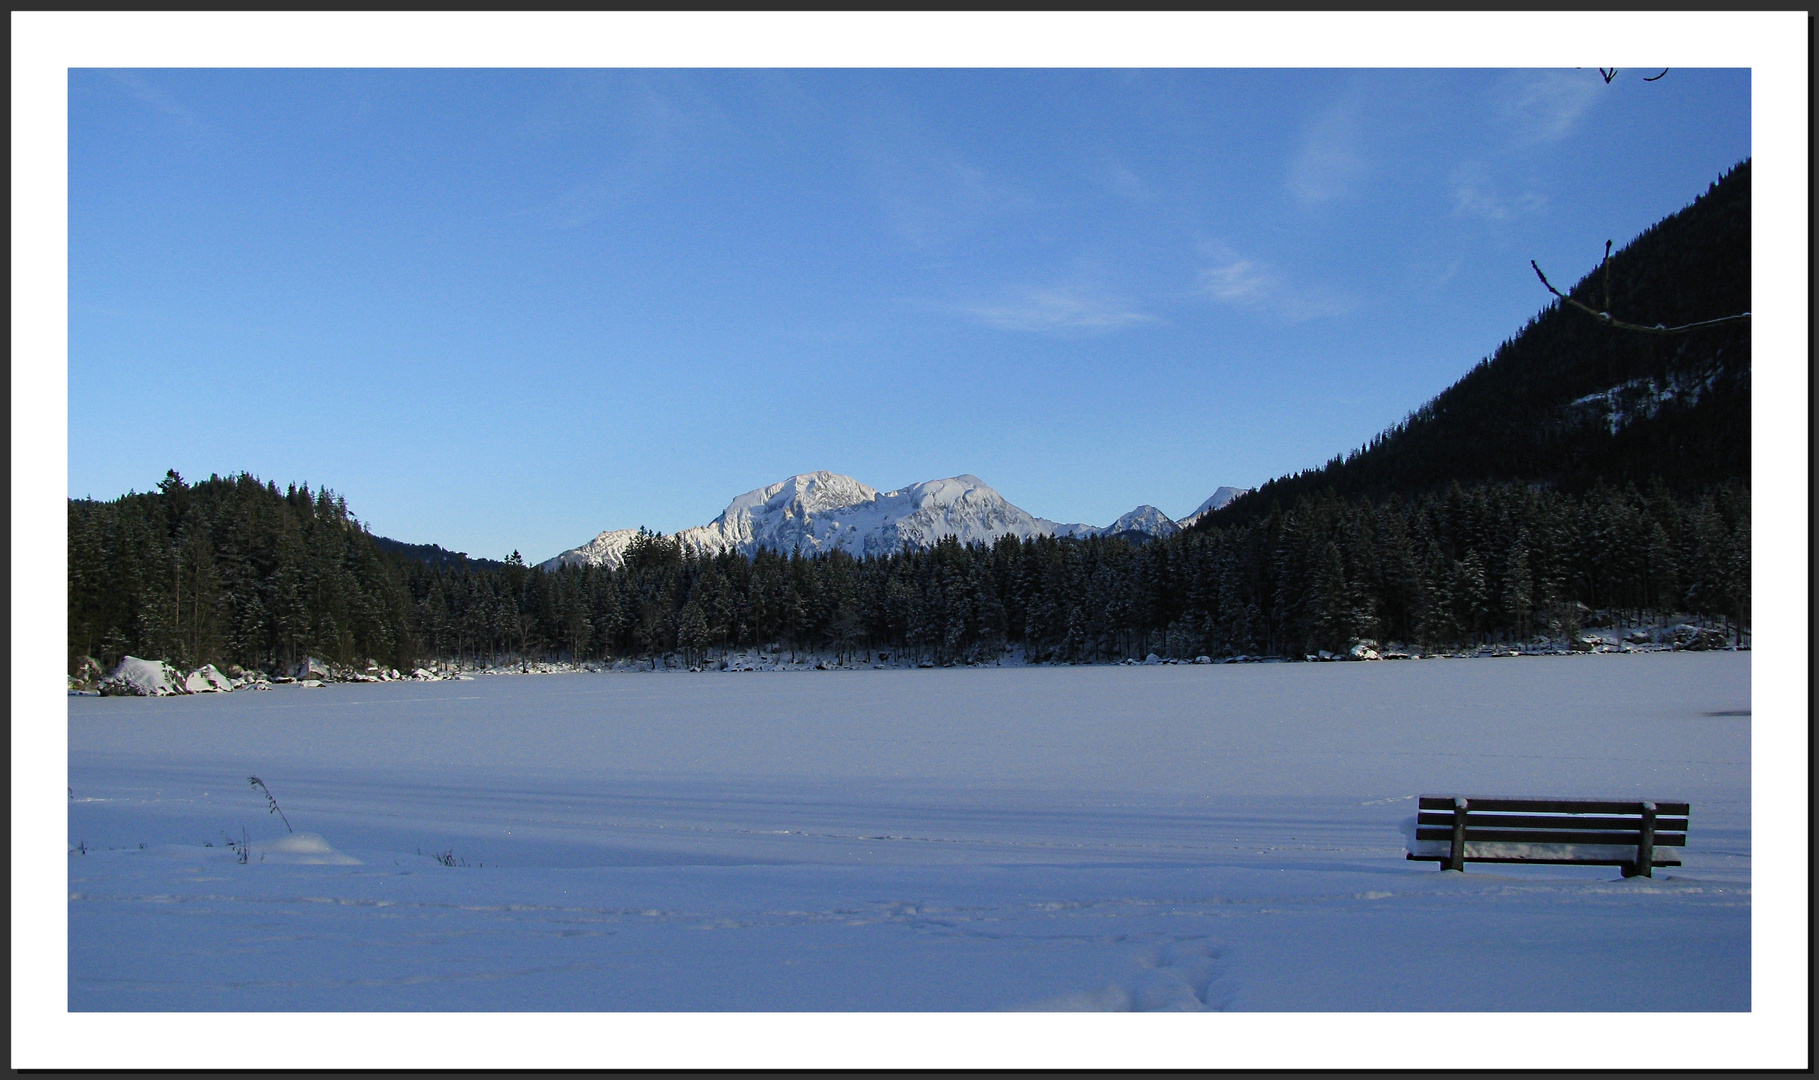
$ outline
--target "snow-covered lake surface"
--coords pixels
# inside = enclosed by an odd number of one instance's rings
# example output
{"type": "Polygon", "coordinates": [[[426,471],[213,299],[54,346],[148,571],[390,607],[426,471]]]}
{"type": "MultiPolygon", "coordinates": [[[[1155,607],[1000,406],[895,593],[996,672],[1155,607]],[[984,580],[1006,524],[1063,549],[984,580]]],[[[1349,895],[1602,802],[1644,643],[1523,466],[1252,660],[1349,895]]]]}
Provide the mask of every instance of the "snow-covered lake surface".
{"type": "Polygon", "coordinates": [[[1379,663],[490,677],[468,682],[341,685],[162,699],[69,699],[69,845],[69,970],[70,1010],[1369,1010],[1748,1010],[1751,1006],[1750,656],[1733,652],[1379,663]],[[1405,860],[1401,823],[1427,793],[1638,796],[1692,803],[1686,865],[1623,881],[1615,868],[1470,866],[1463,876],[1405,860]],[[267,784],[297,835],[269,810],[248,775],[267,784]],[[251,839],[246,864],[225,844],[251,839]]]}

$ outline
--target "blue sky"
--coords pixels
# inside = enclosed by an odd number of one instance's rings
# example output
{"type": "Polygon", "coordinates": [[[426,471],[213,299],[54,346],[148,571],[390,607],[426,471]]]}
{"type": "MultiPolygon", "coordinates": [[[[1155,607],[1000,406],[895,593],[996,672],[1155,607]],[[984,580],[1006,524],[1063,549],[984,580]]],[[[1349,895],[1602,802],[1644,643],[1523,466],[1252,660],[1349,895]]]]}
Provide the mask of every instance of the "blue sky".
{"type": "Polygon", "coordinates": [[[611,527],[675,529],[708,521],[737,493],[823,467],[883,488],[971,471],[1032,514],[1101,524],[1142,502],[1182,516],[1222,484],[1250,486],[1354,448],[1455,380],[1544,305],[1528,259],[1568,282],[1750,154],[1749,72],[1675,69],[1658,81],[1571,71],[1153,70],[658,71],[72,70],[69,79],[69,494],[105,498],[154,485],[168,467],[193,477],[232,472],[333,487],[376,533],[498,557],[515,548],[538,560],[611,527]]]}

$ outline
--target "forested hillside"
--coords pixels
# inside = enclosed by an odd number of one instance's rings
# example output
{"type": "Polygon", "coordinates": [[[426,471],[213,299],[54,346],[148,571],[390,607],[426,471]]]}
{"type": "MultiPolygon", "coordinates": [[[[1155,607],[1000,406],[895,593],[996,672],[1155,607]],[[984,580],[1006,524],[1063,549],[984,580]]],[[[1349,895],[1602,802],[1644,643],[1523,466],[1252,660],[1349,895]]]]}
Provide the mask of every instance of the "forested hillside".
{"type": "Polygon", "coordinates": [[[284,491],[243,474],[189,485],[173,470],[154,492],[129,494],[113,501],[69,500],[69,647],[72,670],[88,655],[110,666],[126,653],[192,667],[211,660],[283,668],[313,654],[342,659],[370,657],[401,664],[418,654],[405,558],[381,550],[333,493],[292,486],[284,491]]]}
{"type": "MultiPolygon", "coordinates": [[[[1750,322],[1746,320],[1667,336],[1609,326],[1557,300],[1452,386],[1366,446],[1327,465],[1271,481],[1202,520],[1202,529],[1256,519],[1274,503],[1287,507],[1304,495],[1329,489],[1338,495],[1377,498],[1438,490],[1450,483],[1520,482],[1582,492],[1599,483],[1649,485],[1658,480],[1685,494],[1722,482],[1748,482],[1750,464],[1750,322]]],[[[1690,205],[1647,230],[1608,260],[1609,307],[1605,272],[1595,270],[1568,291],[1571,296],[1626,323],[1674,327],[1750,311],[1750,163],[1738,164],[1690,205]]],[[[1598,254],[1597,238],[1587,238],[1587,254],[1598,254]]],[[[1547,296],[1539,280],[1532,282],[1538,298],[1547,296]]]]}

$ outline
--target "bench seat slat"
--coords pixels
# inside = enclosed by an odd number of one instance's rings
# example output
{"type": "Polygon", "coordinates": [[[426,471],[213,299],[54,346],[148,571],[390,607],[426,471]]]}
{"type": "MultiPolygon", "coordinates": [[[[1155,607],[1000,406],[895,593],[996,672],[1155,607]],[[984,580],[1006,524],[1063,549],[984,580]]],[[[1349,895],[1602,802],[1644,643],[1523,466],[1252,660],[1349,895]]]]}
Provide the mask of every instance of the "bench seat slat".
{"type": "MultiPolygon", "coordinates": [[[[1477,813],[1468,810],[1467,827],[1581,830],[1619,830],[1640,831],[1642,817],[1559,816],[1477,813]]],[[[1451,811],[1421,811],[1418,816],[1419,826],[1451,826],[1453,815],[1451,811]]],[[[1658,817],[1656,823],[1657,832],[1685,832],[1689,820],[1684,817],[1658,817]]]]}
{"type": "MultiPolygon", "coordinates": [[[[1640,841],[1640,831],[1616,832],[1574,832],[1542,830],[1476,829],[1468,825],[1464,837],[1465,843],[1527,843],[1636,846],[1640,841]]],[[[1450,841],[1452,834],[1450,829],[1431,827],[1417,827],[1416,839],[1422,841],[1450,841]]],[[[1653,844],[1658,847],[1674,847],[1685,846],[1685,834],[1657,834],[1653,844]]]]}
{"type": "MultiPolygon", "coordinates": [[[[1471,811],[1601,814],[1640,814],[1642,800],[1603,800],[1581,799],[1525,798],[1501,796],[1467,797],[1471,811]]],[[[1455,796],[1424,795],[1419,797],[1418,810],[1453,810],[1455,796]]],[[[1691,806],[1684,802],[1658,802],[1657,813],[1664,816],[1688,816],[1691,806]]]]}

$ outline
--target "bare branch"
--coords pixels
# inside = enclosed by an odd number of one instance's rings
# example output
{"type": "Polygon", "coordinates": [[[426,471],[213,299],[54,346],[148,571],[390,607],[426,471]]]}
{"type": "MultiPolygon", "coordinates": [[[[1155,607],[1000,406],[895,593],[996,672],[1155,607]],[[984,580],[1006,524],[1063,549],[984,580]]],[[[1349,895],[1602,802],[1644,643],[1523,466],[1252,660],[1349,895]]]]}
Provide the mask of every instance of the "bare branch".
{"type": "MultiPolygon", "coordinates": [[[[1659,334],[1678,334],[1705,327],[1743,320],[1752,317],[1750,312],[1671,327],[1662,325],[1644,326],[1615,319],[1606,311],[1599,311],[1561,292],[1552,285],[1536,262],[1531,259],[1531,266],[1548,291],[1565,303],[1583,311],[1609,326],[1637,332],[1659,334]]],[[[1608,256],[1609,242],[1607,242],[1606,273],[1607,307],[1609,285],[1608,256]]]]}
{"type": "Polygon", "coordinates": [[[1612,247],[1612,241],[1607,239],[1605,251],[1601,267],[1604,272],[1604,301],[1603,310],[1608,312],[1611,306],[1610,265],[1610,255],[1612,247]]]}
{"type": "MultiPolygon", "coordinates": [[[[1620,69],[1614,68],[1601,68],[1597,69],[1607,85],[1613,82],[1620,69]]],[[[1664,68],[1658,75],[1650,77],[1644,77],[1642,81],[1656,81],[1665,76],[1670,69],[1664,68]]]]}

